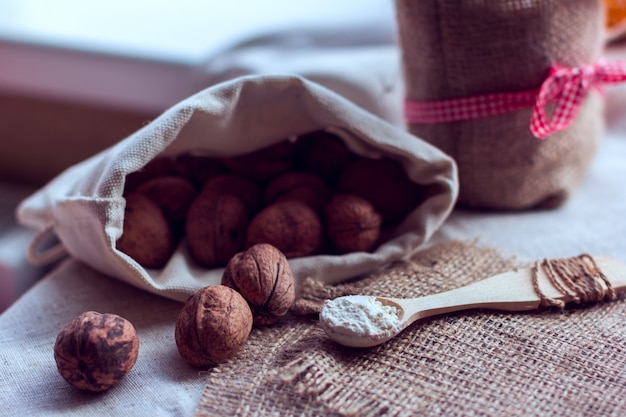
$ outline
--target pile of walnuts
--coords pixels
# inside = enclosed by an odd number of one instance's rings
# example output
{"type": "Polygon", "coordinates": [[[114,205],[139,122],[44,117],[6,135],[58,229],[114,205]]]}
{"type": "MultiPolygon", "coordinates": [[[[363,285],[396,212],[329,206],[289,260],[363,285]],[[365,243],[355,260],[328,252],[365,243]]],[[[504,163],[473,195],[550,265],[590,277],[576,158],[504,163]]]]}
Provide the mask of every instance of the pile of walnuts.
{"type": "MultiPolygon", "coordinates": [[[[200,367],[220,364],[231,358],[246,342],[254,325],[265,326],[274,324],[289,311],[295,299],[294,278],[287,259],[283,253],[269,244],[262,243],[255,245],[231,258],[224,271],[221,285],[208,286],[195,291],[185,303],[178,316],[175,327],[175,343],[180,356],[190,365],[200,367]]],[[[80,315],[65,326],[58,335],[54,347],[54,357],[59,373],[71,385],[79,389],[97,392],[105,391],[117,384],[134,366],[139,354],[139,339],[131,322],[117,314],[89,311],[80,315]]]]}
{"type": "Polygon", "coordinates": [[[381,228],[398,223],[423,200],[423,187],[410,180],[399,162],[389,158],[373,159],[359,156],[350,151],[340,138],[326,131],[315,131],[248,154],[231,158],[215,158],[186,154],[175,157],[160,157],[152,161],[142,170],[127,176],[124,194],[126,202],[123,233],[115,246],[146,268],[162,268],[168,261],[180,239],[184,238],[192,259],[205,268],[223,267],[236,254],[258,243],[269,243],[290,258],[324,253],[341,254],[358,251],[371,251],[378,245],[381,228]]]}

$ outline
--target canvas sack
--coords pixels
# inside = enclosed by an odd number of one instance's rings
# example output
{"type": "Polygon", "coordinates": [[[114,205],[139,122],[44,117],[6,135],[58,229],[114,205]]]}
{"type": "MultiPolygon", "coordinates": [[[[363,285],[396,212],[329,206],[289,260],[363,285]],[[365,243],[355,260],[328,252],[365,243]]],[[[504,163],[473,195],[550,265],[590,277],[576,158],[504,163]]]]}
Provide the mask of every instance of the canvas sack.
{"type": "Polygon", "coordinates": [[[148,291],[183,302],[195,289],[220,283],[224,268],[207,269],[199,266],[190,258],[184,239],[163,269],[146,269],[130,257],[116,249],[115,244],[123,229],[125,200],[123,194],[126,176],[141,169],[158,156],[177,155],[191,151],[214,157],[226,157],[243,155],[297,135],[320,129],[330,129],[356,154],[373,158],[385,156],[400,161],[411,181],[430,187],[430,195],[391,231],[386,241],[372,253],[359,252],[339,256],[323,255],[289,259],[296,278],[296,289],[303,279],[310,277],[329,283],[338,282],[366,273],[392,261],[408,257],[424,245],[450,213],[457,195],[457,181],[455,163],[440,150],[371,114],[326,88],[298,76],[272,75],[242,77],[206,89],[174,106],[149,124],[113,146],[68,169],[23,202],[18,209],[18,220],[39,232],[31,247],[31,259],[42,261],[50,260],[67,253],[106,274],[148,291]],[[56,235],[61,245],[39,251],[38,244],[48,232],[56,235]]]}

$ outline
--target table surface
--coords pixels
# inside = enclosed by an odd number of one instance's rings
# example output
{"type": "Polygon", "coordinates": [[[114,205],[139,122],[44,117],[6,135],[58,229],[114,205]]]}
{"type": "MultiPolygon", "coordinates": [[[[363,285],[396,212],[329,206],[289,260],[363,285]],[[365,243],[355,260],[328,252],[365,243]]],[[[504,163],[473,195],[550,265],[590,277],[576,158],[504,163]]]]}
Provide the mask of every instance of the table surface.
{"type": "MultiPolygon", "coordinates": [[[[146,293],[95,272],[79,262],[68,260],[40,282],[0,317],[0,362],[4,365],[0,377],[0,404],[7,415],[137,415],[149,410],[155,415],[192,415],[205,385],[202,371],[187,366],[179,357],[175,347],[173,329],[181,304],[146,293]],[[136,326],[141,342],[141,354],[135,367],[120,384],[101,396],[72,390],[58,375],[53,358],[53,344],[60,329],[77,315],[88,310],[115,312],[129,319],[136,326]]],[[[626,200],[622,180],[626,175],[626,133],[608,132],[589,173],[580,188],[565,205],[558,209],[543,212],[507,213],[454,212],[433,241],[461,238],[476,239],[482,244],[496,247],[505,254],[528,260],[576,255],[582,252],[610,255],[626,263],[626,222],[623,216],[626,211],[626,200]]]]}

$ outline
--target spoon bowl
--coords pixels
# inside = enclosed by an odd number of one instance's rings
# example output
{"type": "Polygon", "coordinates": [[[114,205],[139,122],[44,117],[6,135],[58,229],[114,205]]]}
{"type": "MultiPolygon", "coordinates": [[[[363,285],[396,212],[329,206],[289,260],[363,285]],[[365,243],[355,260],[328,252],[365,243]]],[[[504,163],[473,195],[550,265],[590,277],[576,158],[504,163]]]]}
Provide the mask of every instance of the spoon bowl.
{"type": "Polygon", "coordinates": [[[326,326],[324,322],[320,322],[320,325],[330,339],[340,344],[348,347],[363,348],[373,347],[384,343],[395,337],[399,333],[394,331],[384,331],[379,333],[371,334],[364,336],[363,335],[355,337],[355,335],[338,331],[332,327],[326,326]]]}
{"type": "Polygon", "coordinates": [[[333,340],[343,345],[353,347],[371,347],[385,342],[393,337],[402,330],[404,313],[403,307],[393,299],[372,296],[354,295],[341,297],[325,303],[320,314],[320,326],[333,340]]]}

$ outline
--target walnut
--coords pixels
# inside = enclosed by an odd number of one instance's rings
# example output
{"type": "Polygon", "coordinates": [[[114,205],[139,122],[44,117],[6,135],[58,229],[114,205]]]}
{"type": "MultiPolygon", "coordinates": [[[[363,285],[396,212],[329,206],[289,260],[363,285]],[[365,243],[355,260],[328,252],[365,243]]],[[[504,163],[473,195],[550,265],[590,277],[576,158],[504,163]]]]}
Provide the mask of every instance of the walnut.
{"type": "Polygon", "coordinates": [[[134,327],[129,321],[115,314],[106,313],[102,314],[94,311],[89,311],[82,314],[65,326],[58,335],[54,347],[54,356],[59,373],[69,384],[79,389],[98,392],[107,390],[120,381],[131,369],[137,360],[139,347],[139,340],[134,327]]]}
{"type": "Polygon", "coordinates": [[[213,178],[226,172],[226,168],[221,159],[201,155],[197,155],[190,153],[185,153],[177,156],[174,160],[174,162],[178,175],[183,177],[190,181],[199,190],[208,181],[213,178]]]}
{"type": "Polygon", "coordinates": [[[244,249],[247,221],[247,213],[244,205],[239,198],[229,194],[209,193],[201,193],[192,203],[188,212],[185,230],[187,243],[191,255],[195,261],[204,266],[209,268],[226,265],[233,255],[244,249]]]}
{"type": "Polygon", "coordinates": [[[257,213],[261,206],[261,192],[259,188],[253,181],[241,176],[233,174],[225,174],[213,178],[206,183],[201,192],[204,193],[222,193],[231,194],[239,198],[243,203],[250,217],[257,213]]]}
{"type": "Polygon", "coordinates": [[[261,182],[269,180],[291,169],[293,164],[293,144],[286,140],[278,143],[244,155],[224,159],[224,164],[229,168],[232,173],[238,174],[255,181],[261,182]]]}
{"type": "Polygon", "coordinates": [[[360,158],[349,165],[341,175],[338,186],[341,191],[348,194],[355,194],[364,198],[372,204],[377,212],[381,214],[384,223],[396,223],[402,220],[424,200],[423,187],[409,179],[399,162],[387,158],[377,159],[360,158]]]}
{"type": "Polygon", "coordinates": [[[246,247],[250,247],[258,243],[268,243],[274,246],[284,253],[287,258],[310,255],[316,251],[320,245],[322,237],[322,225],[319,216],[306,204],[292,200],[275,203],[265,208],[254,217],[248,226],[246,237],[246,247]]]}
{"type": "Polygon", "coordinates": [[[295,144],[297,158],[302,168],[319,176],[328,184],[333,186],[344,169],[357,158],[356,154],[349,150],[341,138],[329,132],[321,130],[302,135],[298,139],[295,144]]]}
{"type": "Polygon", "coordinates": [[[246,250],[235,255],[227,265],[222,278],[222,284],[233,288],[243,295],[252,309],[255,325],[269,325],[274,323],[288,312],[295,300],[294,283],[294,277],[286,257],[283,253],[272,245],[261,243],[252,246],[246,250]]]}
{"type": "Polygon", "coordinates": [[[122,235],[116,240],[116,248],[131,257],[141,265],[147,268],[162,268],[170,258],[175,248],[175,240],[171,228],[157,204],[146,196],[136,193],[128,193],[125,197],[125,204],[122,235]]]}
{"type": "Polygon", "coordinates": [[[336,253],[340,254],[359,251],[368,251],[373,248],[380,234],[382,218],[368,201],[355,195],[340,194],[333,197],[324,209],[325,219],[325,228],[328,239],[336,253]]]}
{"type": "Polygon", "coordinates": [[[185,220],[189,206],[196,196],[196,190],[193,184],[189,181],[182,177],[174,176],[160,176],[142,183],[136,190],[137,193],[145,195],[154,201],[161,209],[167,221],[171,224],[177,224],[185,220]]]}
{"type": "Polygon", "coordinates": [[[266,188],[264,194],[264,201],[267,206],[278,201],[291,200],[295,200],[300,201],[308,205],[319,213],[331,196],[331,191],[321,178],[309,172],[296,171],[283,174],[269,183],[266,188]]]}
{"type": "Polygon", "coordinates": [[[224,362],[233,356],[243,345],[247,340],[252,329],[253,319],[252,313],[248,304],[241,294],[229,287],[221,285],[204,287],[194,292],[184,305],[177,319],[175,330],[175,340],[177,348],[182,358],[192,366],[202,366],[215,365],[224,362]]]}
{"type": "Polygon", "coordinates": [[[173,159],[169,157],[159,156],[147,163],[142,169],[128,174],[125,179],[124,193],[134,192],[138,186],[149,180],[159,176],[170,175],[177,175],[177,169],[173,159]]]}

